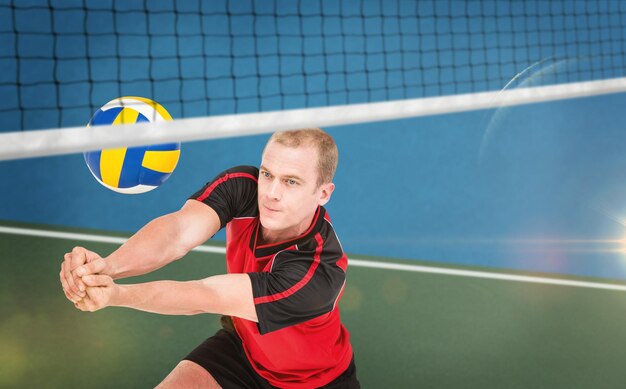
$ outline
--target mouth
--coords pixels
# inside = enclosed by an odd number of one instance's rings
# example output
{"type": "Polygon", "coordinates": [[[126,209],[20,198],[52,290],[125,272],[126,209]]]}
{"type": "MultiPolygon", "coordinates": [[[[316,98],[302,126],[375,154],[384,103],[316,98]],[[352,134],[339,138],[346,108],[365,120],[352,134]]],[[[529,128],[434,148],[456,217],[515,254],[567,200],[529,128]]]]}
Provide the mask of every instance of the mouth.
{"type": "Polygon", "coordinates": [[[275,209],[268,207],[264,205],[263,207],[266,211],[271,212],[280,212],[280,210],[275,209]]]}

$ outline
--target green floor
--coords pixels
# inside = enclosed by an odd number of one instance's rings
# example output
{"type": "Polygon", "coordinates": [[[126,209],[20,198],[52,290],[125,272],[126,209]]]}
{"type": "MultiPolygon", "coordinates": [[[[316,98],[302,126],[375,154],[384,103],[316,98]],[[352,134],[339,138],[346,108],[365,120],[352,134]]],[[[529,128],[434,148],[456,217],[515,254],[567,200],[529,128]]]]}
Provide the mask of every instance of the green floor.
{"type": "MultiPolygon", "coordinates": [[[[365,268],[349,267],[347,287],[340,305],[343,320],[350,332],[355,350],[359,379],[365,388],[623,388],[626,378],[626,293],[610,291],[365,268]]],[[[218,316],[169,317],[112,307],[96,313],[82,313],[64,298],[58,276],[62,254],[78,243],[104,255],[114,250],[116,245],[0,234],[0,388],[145,388],[154,386],[196,345],[218,328],[218,316]]],[[[220,254],[191,253],[184,259],[149,276],[135,279],[194,279],[225,272],[224,259],[220,254]]]]}

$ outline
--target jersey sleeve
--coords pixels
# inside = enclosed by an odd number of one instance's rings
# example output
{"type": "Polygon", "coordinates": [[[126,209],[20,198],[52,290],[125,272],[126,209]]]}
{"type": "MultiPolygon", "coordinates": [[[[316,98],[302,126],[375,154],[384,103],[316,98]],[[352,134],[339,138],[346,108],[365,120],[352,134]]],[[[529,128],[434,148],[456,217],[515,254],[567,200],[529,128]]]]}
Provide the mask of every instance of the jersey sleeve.
{"type": "Polygon", "coordinates": [[[222,228],[234,218],[239,217],[254,216],[257,209],[257,200],[258,168],[251,166],[238,166],[220,173],[216,178],[206,184],[189,198],[202,202],[214,209],[219,217],[222,228]]]}
{"type": "Polygon", "coordinates": [[[248,273],[251,279],[259,332],[263,334],[301,323],[317,317],[333,310],[345,284],[345,267],[339,263],[348,261],[342,251],[334,250],[324,243],[318,233],[316,237],[317,247],[307,250],[298,249],[281,251],[274,256],[271,272],[248,273]]]}

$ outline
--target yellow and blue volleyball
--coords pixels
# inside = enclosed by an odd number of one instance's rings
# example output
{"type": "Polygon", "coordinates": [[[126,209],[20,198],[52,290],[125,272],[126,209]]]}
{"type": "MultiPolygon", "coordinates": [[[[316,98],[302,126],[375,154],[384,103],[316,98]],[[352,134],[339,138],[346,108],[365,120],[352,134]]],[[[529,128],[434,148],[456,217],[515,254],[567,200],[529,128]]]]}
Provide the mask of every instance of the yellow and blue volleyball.
{"type": "MultiPolygon", "coordinates": [[[[116,192],[127,194],[137,194],[147,192],[156,188],[168,179],[177,166],[180,154],[180,143],[170,143],[159,145],[108,149],[83,153],[89,169],[95,178],[104,186],[116,192]]],[[[146,122],[155,123],[172,120],[170,114],[159,104],[151,100],[140,97],[120,97],[107,103],[95,113],[87,126],[130,124],[146,122]]]]}

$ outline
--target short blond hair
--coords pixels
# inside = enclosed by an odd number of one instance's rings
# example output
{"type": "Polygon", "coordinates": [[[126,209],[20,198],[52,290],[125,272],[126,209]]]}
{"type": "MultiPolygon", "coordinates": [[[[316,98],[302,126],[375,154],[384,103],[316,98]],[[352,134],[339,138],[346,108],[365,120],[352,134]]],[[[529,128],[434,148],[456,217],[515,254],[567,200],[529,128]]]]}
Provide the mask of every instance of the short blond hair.
{"type": "Polygon", "coordinates": [[[338,148],[333,138],[327,133],[319,128],[302,129],[276,132],[272,135],[267,144],[275,142],[291,148],[308,147],[314,147],[317,151],[318,156],[317,167],[318,172],[317,187],[323,184],[332,182],[338,163],[338,148]]]}

